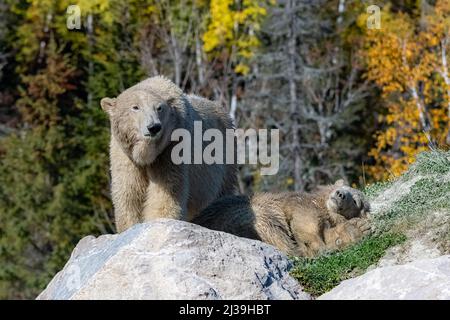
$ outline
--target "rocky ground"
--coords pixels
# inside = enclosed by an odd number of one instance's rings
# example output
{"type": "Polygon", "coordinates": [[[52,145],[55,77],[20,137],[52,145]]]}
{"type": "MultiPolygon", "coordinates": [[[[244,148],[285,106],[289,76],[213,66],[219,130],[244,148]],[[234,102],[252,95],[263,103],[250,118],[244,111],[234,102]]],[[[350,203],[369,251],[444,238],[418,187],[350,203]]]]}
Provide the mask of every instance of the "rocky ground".
{"type": "Polygon", "coordinates": [[[240,238],[220,232],[213,231],[185,222],[170,220],[160,220],[150,223],[137,225],[122,234],[87,237],[80,241],[63,270],[59,272],[37,299],[315,299],[450,299],[450,152],[435,151],[420,155],[416,162],[405,175],[390,182],[369,186],[365,191],[371,202],[373,234],[345,250],[325,253],[314,259],[287,257],[274,248],[261,242],[240,238]]]}
{"type": "Polygon", "coordinates": [[[319,297],[319,299],[330,300],[344,299],[347,300],[368,299],[385,300],[401,299],[418,300],[446,300],[450,299],[450,255],[447,255],[432,259],[420,259],[406,264],[376,268],[358,277],[343,282],[335,288],[319,297]]]}
{"type": "Polygon", "coordinates": [[[304,292],[298,282],[289,275],[291,264],[287,257],[274,248],[261,242],[237,237],[229,234],[214,231],[192,224],[180,221],[164,219],[149,223],[137,225],[123,233],[116,235],[105,235],[97,238],[87,237],[80,241],[63,270],[56,275],[38,299],[230,299],[310,299],[310,295],[304,292]]]}

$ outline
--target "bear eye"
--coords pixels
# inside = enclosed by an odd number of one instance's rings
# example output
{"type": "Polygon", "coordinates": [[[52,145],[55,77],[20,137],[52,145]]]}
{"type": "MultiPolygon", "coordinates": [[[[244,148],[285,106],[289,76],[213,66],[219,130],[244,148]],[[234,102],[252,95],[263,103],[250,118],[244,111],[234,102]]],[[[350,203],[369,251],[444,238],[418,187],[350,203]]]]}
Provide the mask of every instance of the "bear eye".
{"type": "Polygon", "coordinates": [[[133,107],[132,105],[132,110],[137,111],[139,110],[139,106],[135,105],[133,107]]]}
{"type": "Polygon", "coordinates": [[[158,112],[162,111],[162,105],[158,105],[157,110],[158,112]]]}
{"type": "Polygon", "coordinates": [[[353,200],[354,204],[357,205],[357,204],[356,200],[353,200]]]}

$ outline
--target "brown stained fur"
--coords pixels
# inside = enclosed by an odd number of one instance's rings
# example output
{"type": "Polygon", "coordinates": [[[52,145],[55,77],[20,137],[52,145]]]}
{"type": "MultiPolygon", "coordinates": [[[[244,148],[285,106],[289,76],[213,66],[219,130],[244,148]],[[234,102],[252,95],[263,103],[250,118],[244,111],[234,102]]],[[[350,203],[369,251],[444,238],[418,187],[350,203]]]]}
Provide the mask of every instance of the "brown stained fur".
{"type": "MultiPolygon", "coordinates": [[[[230,196],[219,199],[203,211],[192,222],[214,230],[222,231],[239,236],[262,241],[272,245],[289,255],[311,257],[323,251],[341,248],[360,239],[370,231],[365,216],[370,207],[360,191],[344,186],[339,182],[334,185],[320,188],[312,193],[293,192],[277,193],[263,193],[257,194],[252,197],[240,196],[230,196]],[[326,202],[333,196],[337,190],[344,190],[359,202],[355,205],[352,201],[350,206],[355,206],[357,214],[348,220],[337,208],[331,208],[326,202]]],[[[353,208],[344,209],[348,211],[353,208]]]]}

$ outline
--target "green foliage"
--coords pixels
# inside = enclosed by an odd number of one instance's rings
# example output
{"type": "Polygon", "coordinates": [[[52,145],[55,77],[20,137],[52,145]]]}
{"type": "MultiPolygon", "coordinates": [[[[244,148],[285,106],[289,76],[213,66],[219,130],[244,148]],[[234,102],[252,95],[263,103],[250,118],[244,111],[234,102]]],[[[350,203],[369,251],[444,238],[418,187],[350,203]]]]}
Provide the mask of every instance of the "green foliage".
{"type": "Polygon", "coordinates": [[[143,76],[135,52],[130,50],[129,44],[133,42],[135,32],[137,8],[128,16],[123,14],[125,6],[124,2],[108,1],[111,7],[91,2],[85,9],[83,18],[90,14],[96,17],[95,28],[89,32],[69,31],[65,25],[65,11],[69,2],[51,1],[32,1],[14,6],[14,12],[24,19],[15,36],[17,72],[20,76],[17,84],[19,97],[15,104],[20,112],[20,116],[23,127],[8,136],[1,137],[0,152],[0,262],[0,298],[34,298],[64,264],[73,248],[82,237],[91,234],[95,235],[114,232],[111,216],[111,202],[109,198],[108,156],[109,133],[107,118],[99,106],[99,101],[102,97],[115,94],[140,80],[143,76]]]}
{"type": "Polygon", "coordinates": [[[450,173],[450,151],[445,152],[441,150],[433,150],[429,152],[424,152],[420,154],[416,157],[416,161],[412,167],[408,170],[407,175],[415,175],[419,174],[421,175],[434,174],[439,175],[446,174],[450,173]]]}
{"type": "Polygon", "coordinates": [[[107,188],[107,178],[100,172],[107,172],[107,153],[105,135],[95,135],[95,159],[87,157],[92,142],[84,138],[90,134],[88,130],[83,129],[76,116],[78,109],[71,107],[75,97],[71,85],[74,75],[74,70],[68,63],[68,58],[56,51],[55,43],[51,42],[48,47],[46,62],[38,72],[23,77],[24,88],[17,103],[21,111],[22,118],[30,128],[19,133],[2,138],[2,161],[0,167],[0,194],[1,222],[0,257],[2,261],[0,276],[2,291],[0,296],[4,298],[31,298],[37,294],[61,267],[75,244],[83,235],[96,234],[107,230],[109,202],[101,192],[107,188]],[[105,214],[99,214],[102,208],[105,214]]]}
{"type": "Polygon", "coordinates": [[[260,29],[260,23],[267,14],[266,5],[266,1],[254,0],[247,0],[242,2],[230,0],[211,0],[210,8],[211,14],[211,18],[206,32],[203,37],[205,51],[210,54],[217,50],[222,55],[230,55],[229,59],[234,62],[234,70],[236,73],[247,74],[249,71],[249,67],[245,62],[254,55],[254,51],[259,45],[259,39],[254,33],[260,29]]]}
{"type": "Polygon", "coordinates": [[[384,214],[377,218],[376,222],[380,223],[385,228],[392,228],[393,224],[400,222],[403,224],[408,223],[413,223],[421,220],[424,214],[441,209],[450,207],[450,182],[437,178],[431,178],[421,179],[414,184],[409,192],[399,200],[394,203],[384,214]]]}
{"type": "Polygon", "coordinates": [[[411,186],[410,190],[391,205],[381,214],[374,216],[374,223],[379,231],[395,229],[404,231],[411,228],[423,219],[429,212],[436,212],[444,209],[448,211],[450,207],[450,152],[438,151],[432,151],[419,154],[415,163],[404,176],[402,176],[398,183],[402,183],[415,177],[418,180],[411,186]]]}
{"type": "Polygon", "coordinates": [[[399,234],[386,234],[382,235],[366,237],[363,241],[344,250],[322,255],[317,258],[312,259],[302,258],[294,258],[294,267],[291,272],[292,276],[294,277],[304,286],[305,290],[315,296],[318,296],[330,290],[344,280],[350,278],[360,275],[370,266],[378,261],[384,254],[388,248],[401,243],[406,240],[406,236],[399,234]]]}
{"type": "Polygon", "coordinates": [[[363,191],[366,196],[370,199],[372,199],[379,195],[381,193],[392,185],[393,182],[391,181],[387,181],[383,182],[380,182],[372,184],[365,186],[364,190],[363,191]]]}

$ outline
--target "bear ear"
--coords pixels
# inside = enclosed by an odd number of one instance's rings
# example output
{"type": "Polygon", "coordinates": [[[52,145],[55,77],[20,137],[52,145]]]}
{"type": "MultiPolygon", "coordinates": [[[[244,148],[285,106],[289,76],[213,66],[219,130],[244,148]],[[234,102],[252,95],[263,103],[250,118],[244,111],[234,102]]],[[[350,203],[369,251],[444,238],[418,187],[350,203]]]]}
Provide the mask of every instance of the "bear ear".
{"type": "Polygon", "coordinates": [[[116,104],[116,98],[110,98],[106,97],[102,99],[101,98],[100,104],[103,110],[109,114],[111,115],[114,108],[115,108],[116,104]]]}
{"type": "Polygon", "coordinates": [[[346,184],[344,180],[342,179],[340,179],[335,182],[335,186],[340,187],[345,186],[346,184]]]}

